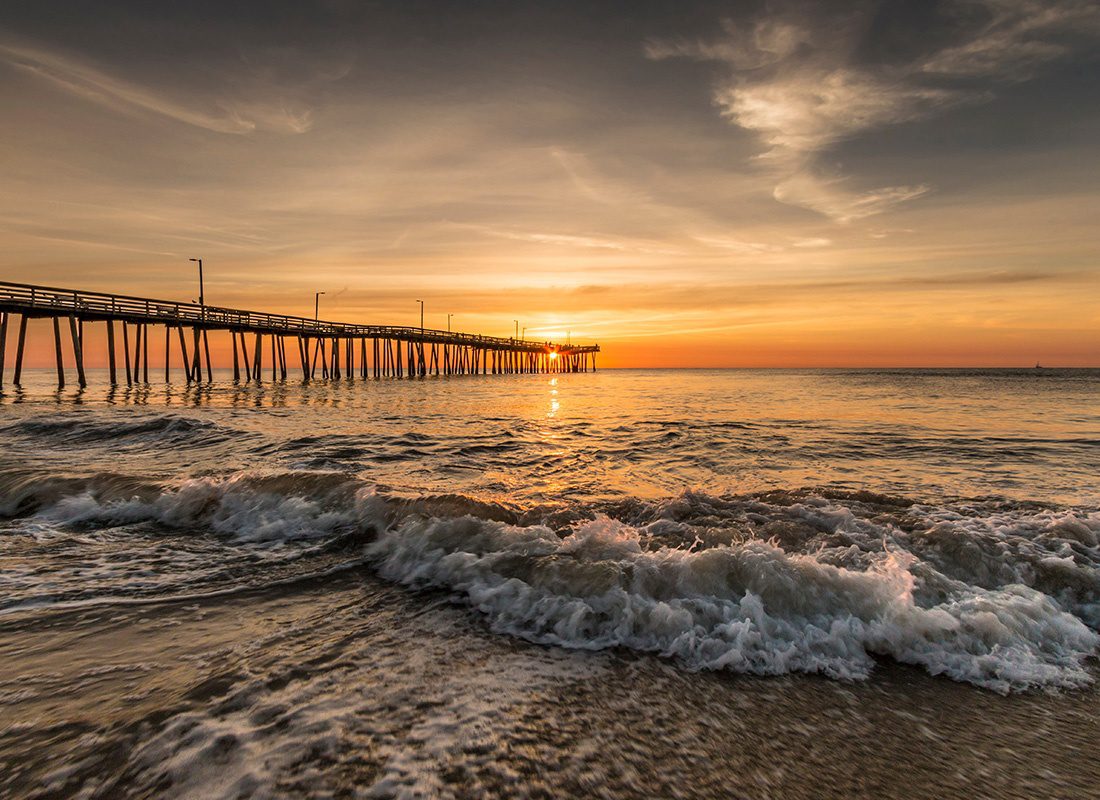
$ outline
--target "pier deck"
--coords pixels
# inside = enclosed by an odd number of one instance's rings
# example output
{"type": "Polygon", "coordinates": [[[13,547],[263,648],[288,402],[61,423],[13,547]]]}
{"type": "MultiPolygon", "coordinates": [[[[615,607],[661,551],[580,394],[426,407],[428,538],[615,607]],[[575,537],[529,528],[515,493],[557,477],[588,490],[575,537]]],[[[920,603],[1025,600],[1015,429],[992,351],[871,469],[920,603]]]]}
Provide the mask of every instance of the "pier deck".
{"type": "Polygon", "coordinates": [[[20,316],[12,383],[21,383],[28,319],[52,319],[59,387],[66,385],[62,349],[62,320],[67,321],[79,385],[86,386],[83,358],[83,324],[102,321],[107,327],[110,383],[120,382],[115,324],[121,324],[122,361],[127,384],[149,381],[149,326],[164,326],[164,374],[167,382],[170,378],[173,329],[177,332],[180,361],[187,382],[202,381],[204,360],[206,380],[213,380],[208,334],[227,331],[232,338],[234,380],[262,380],[265,336],[270,342],[272,380],[285,379],[291,370],[285,344],[293,339],[303,380],[352,378],[413,377],[434,374],[502,374],[594,371],[598,345],[576,345],[487,336],[414,327],[345,323],[199,304],[7,282],[0,282],[0,382],[3,386],[8,326],[13,314],[20,316]],[[254,338],[253,347],[246,346],[246,334],[254,338]]]}

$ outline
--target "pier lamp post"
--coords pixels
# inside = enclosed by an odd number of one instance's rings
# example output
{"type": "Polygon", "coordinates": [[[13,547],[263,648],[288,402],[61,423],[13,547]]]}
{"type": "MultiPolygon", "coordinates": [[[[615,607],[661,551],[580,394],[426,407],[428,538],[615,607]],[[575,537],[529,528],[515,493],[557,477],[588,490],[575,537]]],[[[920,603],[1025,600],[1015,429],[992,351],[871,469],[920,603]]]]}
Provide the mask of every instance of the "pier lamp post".
{"type": "Polygon", "coordinates": [[[196,262],[198,265],[199,280],[200,284],[199,303],[203,308],[202,311],[203,318],[205,315],[203,268],[203,263],[201,258],[190,258],[189,262],[196,262]]]}
{"type": "Polygon", "coordinates": [[[326,294],[326,292],[321,291],[315,293],[315,321],[319,321],[319,296],[326,294]]]}
{"type": "Polygon", "coordinates": [[[518,340],[519,336],[519,329],[518,320],[514,320],[515,328],[515,339],[518,340]]]}
{"type": "Polygon", "coordinates": [[[449,334],[451,331],[451,320],[453,316],[453,313],[448,313],[447,316],[447,330],[449,334]]]}
{"type": "Polygon", "coordinates": [[[416,302],[420,304],[420,323],[421,335],[423,338],[424,330],[424,300],[416,300],[416,302]]]}

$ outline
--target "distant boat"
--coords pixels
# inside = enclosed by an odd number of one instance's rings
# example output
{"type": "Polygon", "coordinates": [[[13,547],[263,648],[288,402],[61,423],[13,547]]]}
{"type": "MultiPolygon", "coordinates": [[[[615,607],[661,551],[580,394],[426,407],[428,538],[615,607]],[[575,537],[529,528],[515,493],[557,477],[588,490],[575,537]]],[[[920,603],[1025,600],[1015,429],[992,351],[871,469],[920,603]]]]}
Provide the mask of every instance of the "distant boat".
{"type": "Polygon", "coordinates": [[[1039,370],[1044,369],[1039,362],[1036,362],[1034,369],[1039,370]]]}

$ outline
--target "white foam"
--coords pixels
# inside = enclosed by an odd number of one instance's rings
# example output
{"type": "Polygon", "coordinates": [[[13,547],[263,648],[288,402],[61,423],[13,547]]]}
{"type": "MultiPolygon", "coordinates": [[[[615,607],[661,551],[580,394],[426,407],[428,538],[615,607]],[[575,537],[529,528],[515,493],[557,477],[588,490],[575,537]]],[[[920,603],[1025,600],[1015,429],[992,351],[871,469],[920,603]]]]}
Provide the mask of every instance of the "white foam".
{"type": "Polygon", "coordinates": [[[495,631],[571,648],[600,649],[620,646],[674,657],[690,667],[767,674],[814,672],[845,679],[866,678],[876,653],[1001,692],[1037,686],[1077,687],[1091,680],[1082,663],[1100,644],[1100,637],[1045,594],[1017,583],[989,590],[968,586],[943,602],[921,607],[914,600],[916,558],[910,554],[878,553],[869,570],[859,571],[822,563],[810,555],[788,554],[774,544],[757,540],[699,550],[667,547],[645,550],[639,530],[604,517],[582,525],[566,539],[543,527],[518,527],[468,518],[409,520],[384,534],[368,548],[383,577],[414,587],[444,587],[486,615],[495,631]]]}
{"type": "Polygon", "coordinates": [[[276,483],[279,477],[247,472],[225,478],[208,477],[185,480],[150,499],[135,497],[125,500],[101,501],[90,490],[64,498],[40,514],[48,520],[68,525],[94,523],[115,525],[154,522],[176,529],[202,526],[242,542],[273,543],[327,536],[346,528],[385,519],[385,503],[376,497],[372,488],[341,481],[319,492],[317,486],[308,486],[299,491],[290,490],[294,475],[276,483]]]}
{"type": "Polygon", "coordinates": [[[199,478],[129,499],[102,500],[91,490],[63,498],[38,514],[50,524],[125,524],[150,522],[176,529],[210,530],[238,544],[268,548],[293,540],[321,540],[350,531],[379,533],[366,554],[385,578],[410,586],[443,588],[488,616],[492,629],[538,642],[591,650],[622,646],[672,657],[691,668],[776,674],[802,670],[845,679],[866,678],[879,654],[1002,692],[1036,686],[1075,687],[1090,681],[1083,662],[1100,644],[1100,556],[1100,513],[999,506],[907,507],[907,521],[814,496],[779,505],[755,499],[724,499],[689,493],[648,510],[633,508],[640,524],[635,527],[602,515],[562,536],[547,527],[510,525],[472,516],[439,518],[430,503],[389,500],[354,478],[334,473],[295,472],[282,474],[241,473],[225,478],[199,478]]]}

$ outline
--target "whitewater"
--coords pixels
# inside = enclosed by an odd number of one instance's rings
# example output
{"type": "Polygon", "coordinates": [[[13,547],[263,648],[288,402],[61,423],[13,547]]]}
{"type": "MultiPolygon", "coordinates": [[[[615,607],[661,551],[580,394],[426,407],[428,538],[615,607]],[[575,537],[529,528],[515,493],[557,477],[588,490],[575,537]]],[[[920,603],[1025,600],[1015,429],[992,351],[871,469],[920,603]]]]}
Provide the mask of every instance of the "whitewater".
{"type": "Polygon", "coordinates": [[[0,792],[18,796],[460,796],[553,792],[558,784],[610,796],[755,796],[813,797],[874,788],[878,796],[933,796],[946,785],[979,796],[1027,796],[1039,761],[1063,797],[1088,796],[1097,768],[1067,745],[1097,732],[1100,617],[1100,372],[1085,370],[652,371],[568,375],[260,385],[232,384],[57,393],[41,382],[0,398],[0,757],[0,792]],[[934,759],[970,760],[954,743],[1001,736],[1012,751],[945,776],[934,759]],[[903,786],[892,777],[911,737],[926,737],[930,774],[903,786]],[[731,782],[716,785],[687,753],[744,765],[731,782]],[[814,741],[813,752],[776,760],[775,738],[814,741]],[[674,764],[672,778],[651,774],[654,759],[674,764]],[[880,750],[863,751],[870,725],[880,750]]]}

